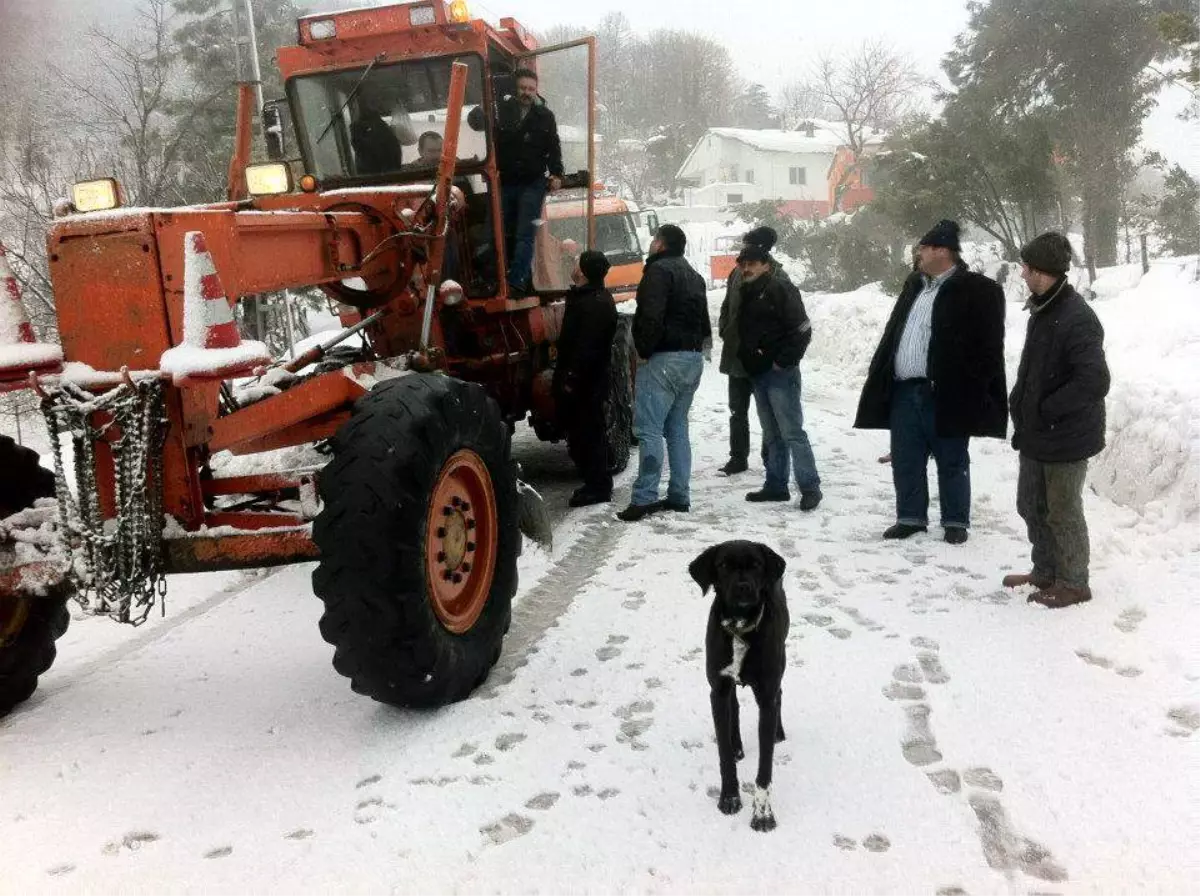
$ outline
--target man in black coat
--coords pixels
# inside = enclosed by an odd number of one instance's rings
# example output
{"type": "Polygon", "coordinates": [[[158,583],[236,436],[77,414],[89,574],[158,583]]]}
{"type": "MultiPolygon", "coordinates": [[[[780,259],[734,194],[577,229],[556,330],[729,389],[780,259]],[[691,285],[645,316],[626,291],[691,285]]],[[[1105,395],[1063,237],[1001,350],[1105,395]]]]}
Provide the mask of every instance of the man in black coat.
{"type": "Polygon", "coordinates": [[[574,284],[568,293],[562,327],[557,346],[557,355],[552,388],[561,421],[568,431],[568,444],[572,459],[583,476],[583,485],[570,497],[570,507],[583,507],[610,501],[613,484],[607,457],[604,406],[608,395],[611,353],[618,322],[614,299],[603,283],[611,264],[602,252],[589,250],[582,253],[572,276],[574,284]]]}
{"type": "Polygon", "coordinates": [[[970,509],[969,439],[973,436],[1004,438],[1007,432],[1006,382],[1004,364],[1004,298],[1001,288],[991,279],[968,270],[960,258],[959,227],[954,221],[942,220],[921,239],[918,250],[921,279],[910,278],[897,301],[874,356],[860,399],[855,428],[890,430],[892,472],[896,494],[897,521],[883,533],[885,538],[900,539],[928,529],[927,460],[932,453],[937,465],[944,540],[954,545],[966,542],[970,509]]]}
{"type": "Polygon", "coordinates": [[[637,306],[632,327],[635,348],[641,360],[635,382],[634,433],[639,443],[639,465],[629,506],[617,516],[625,522],[634,522],[661,510],[688,512],[690,508],[691,453],[688,414],[703,372],[703,345],[712,336],[705,282],[684,257],[687,236],[677,225],[665,224],[656,232],[637,292],[637,306]],[[658,500],[664,457],[664,439],[671,472],[665,501],[658,500]]]}
{"type": "MultiPolygon", "coordinates": [[[[754,394],[751,379],[738,357],[739,341],[738,331],[741,302],[742,273],[740,265],[731,271],[726,284],[726,295],[719,312],[718,332],[722,340],[722,350],[719,370],[728,377],[728,401],[730,412],[730,458],[720,471],[729,476],[740,474],[748,469],[750,438],[748,410],[754,394]]],[[[768,253],[772,276],[790,284],[790,279],[779,263],[769,254],[777,239],[776,230],[767,226],[759,226],[746,233],[743,238],[743,248],[756,247],[768,253]]],[[[765,468],[767,455],[764,443],[761,454],[765,468]]]]}
{"type": "Polygon", "coordinates": [[[508,250],[508,283],[521,293],[530,289],[535,237],[535,221],[540,217],[548,186],[551,192],[559,190],[564,172],[560,140],[555,117],[538,95],[538,81],[536,73],[529,69],[520,69],[515,73],[516,95],[500,101],[495,135],[506,243],[508,250]]]}
{"type": "Polygon", "coordinates": [[[820,481],[811,447],[803,425],[799,363],[811,341],[812,329],[798,289],[789,281],[774,274],[769,253],[759,246],[747,246],[739,256],[738,262],[742,272],[738,331],[740,363],[750,378],[767,452],[765,484],[762,489],[745,496],[752,502],[789,501],[789,467],[793,471],[801,495],[800,510],[815,510],[822,498],[820,481]]]}
{"type": "Polygon", "coordinates": [[[1100,452],[1105,444],[1105,399],[1111,382],[1103,348],[1103,329],[1095,313],[1066,280],[1073,251],[1065,235],[1051,232],[1038,236],[1021,250],[1022,276],[1032,295],[1026,305],[1030,315],[1017,377],[1009,402],[1014,426],[1012,446],[1020,452],[1017,507],[1026,524],[1032,548],[1032,572],[1005,576],[1005,587],[1031,584],[1040,589],[1028,599],[1051,608],[1062,608],[1092,599],[1088,581],[1089,539],[1081,501],[1089,458],[1100,452]]]}

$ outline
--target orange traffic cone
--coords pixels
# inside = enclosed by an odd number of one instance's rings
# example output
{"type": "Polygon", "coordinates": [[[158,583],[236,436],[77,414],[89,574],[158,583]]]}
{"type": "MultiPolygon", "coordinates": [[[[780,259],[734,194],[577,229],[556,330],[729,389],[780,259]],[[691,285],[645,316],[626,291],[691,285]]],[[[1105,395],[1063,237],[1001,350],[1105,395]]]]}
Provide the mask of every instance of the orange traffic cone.
{"type": "Polygon", "coordinates": [[[164,352],[160,360],[160,369],[170,375],[177,386],[193,381],[213,381],[248,375],[256,368],[270,362],[273,357],[262,342],[241,340],[230,306],[202,232],[190,231],[185,234],[184,257],[184,339],[181,344],[164,352]]]}
{"type": "Polygon", "coordinates": [[[61,346],[37,341],[21,298],[20,288],[9,265],[4,247],[0,243],[0,393],[23,388],[28,384],[29,373],[57,373],[61,371],[63,356],[61,346]]]}

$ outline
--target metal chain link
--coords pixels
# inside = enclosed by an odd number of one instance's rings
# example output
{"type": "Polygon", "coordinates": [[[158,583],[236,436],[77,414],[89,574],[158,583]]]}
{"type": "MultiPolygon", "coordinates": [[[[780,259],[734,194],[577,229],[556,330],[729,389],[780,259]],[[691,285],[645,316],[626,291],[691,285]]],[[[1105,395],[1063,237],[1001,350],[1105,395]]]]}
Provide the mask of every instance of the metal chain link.
{"type": "Polygon", "coordinates": [[[158,377],[128,381],[98,397],[68,382],[49,392],[42,405],[53,448],[60,524],[77,580],[77,599],[86,612],[137,626],[145,621],[157,598],[165,611],[166,582],[163,570],[162,450],[166,433],[163,386],[158,377]],[[96,442],[106,441],[113,456],[115,516],[104,520],[96,476],[96,442]],[[67,484],[60,437],[65,431],[71,436],[75,454],[75,494],[67,484]]]}

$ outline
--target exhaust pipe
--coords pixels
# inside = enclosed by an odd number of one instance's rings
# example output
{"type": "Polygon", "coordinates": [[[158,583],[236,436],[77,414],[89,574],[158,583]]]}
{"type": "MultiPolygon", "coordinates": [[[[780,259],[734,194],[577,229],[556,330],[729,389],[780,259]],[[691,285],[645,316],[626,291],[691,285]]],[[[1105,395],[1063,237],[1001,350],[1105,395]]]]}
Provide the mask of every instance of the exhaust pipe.
{"type": "Polygon", "coordinates": [[[234,146],[228,173],[228,200],[240,200],[249,196],[244,171],[251,159],[253,120],[263,109],[262,85],[254,21],[250,0],[232,0],[235,48],[236,81],[238,90],[234,146]]]}

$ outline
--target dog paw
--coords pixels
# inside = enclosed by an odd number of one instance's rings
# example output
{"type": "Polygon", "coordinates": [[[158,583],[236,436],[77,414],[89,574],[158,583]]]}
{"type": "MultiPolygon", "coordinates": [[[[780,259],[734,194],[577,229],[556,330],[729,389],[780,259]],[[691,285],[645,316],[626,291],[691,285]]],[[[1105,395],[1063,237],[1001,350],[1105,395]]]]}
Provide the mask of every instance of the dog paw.
{"type": "Polygon", "coordinates": [[[756,786],[754,790],[753,801],[753,810],[751,826],[754,831],[765,832],[775,830],[776,822],[770,800],[770,789],[756,786]]]}
{"type": "Polygon", "coordinates": [[[718,800],[718,807],[721,813],[727,815],[737,814],[742,809],[742,801],[740,795],[736,792],[729,794],[722,794],[718,800]]]}

